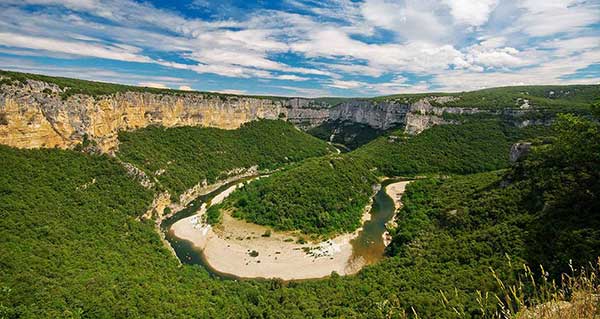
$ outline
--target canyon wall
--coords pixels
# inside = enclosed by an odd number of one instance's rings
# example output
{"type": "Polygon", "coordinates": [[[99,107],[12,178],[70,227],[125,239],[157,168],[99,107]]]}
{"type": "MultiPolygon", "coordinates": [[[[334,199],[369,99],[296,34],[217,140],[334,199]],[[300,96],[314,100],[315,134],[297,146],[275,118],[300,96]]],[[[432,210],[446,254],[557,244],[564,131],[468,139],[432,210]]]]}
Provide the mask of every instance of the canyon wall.
{"type": "Polygon", "coordinates": [[[449,123],[442,118],[442,113],[476,113],[478,109],[442,108],[432,106],[430,102],[435,101],[437,105],[453,99],[449,97],[434,97],[422,99],[412,104],[394,101],[376,101],[372,99],[350,99],[334,106],[316,99],[296,98],[268,98],[207,94],[198,92],[166,94],[131,92],[117,93],[106,96],[94,96],[78,94],[63,98],[63,90],[55,84],[32,80],[24,82],[2,83],[0,87],[0,144],[23,148],[55,147],[62,148],[71,148],[83,142],[84,137],[95,143],[101,152],[112,153],[118,148],[118,131],[138,129],[150,125],[161,125],[165,127],[186,126],[201,126],[234,129],[247,122],[258,119],[286,119],[302,129],[314,127],[326,121],[348,121],[365,124],[383,130],[395,127],[405,127],[408,133],[416,134],[433,125],[449,123]]]}
{"type": "Polygon", "coordinates": [[[276,100],[240,97],[223,97],[198,93],[175,95],[132,92],[118,93],[109,96],[95,97],[84,95],[74,95],[65,99],[61,98],[61,89],[55,85],[42,82],[29,80],[26,84],[14,85],[3,84],[0,90],[0,143],[21,148],[52,147],[69,148],[82,142],[84,136],[97,143],[102,152],[113,152],[117,147],[117,136],[119,131],[135,129],[155,124],[167,127],[180,126],[207,126],[228,129],[235,129],[243,123],[259,118],[276,119],[280,113],[287,111],[282,102],[276,100]]]}

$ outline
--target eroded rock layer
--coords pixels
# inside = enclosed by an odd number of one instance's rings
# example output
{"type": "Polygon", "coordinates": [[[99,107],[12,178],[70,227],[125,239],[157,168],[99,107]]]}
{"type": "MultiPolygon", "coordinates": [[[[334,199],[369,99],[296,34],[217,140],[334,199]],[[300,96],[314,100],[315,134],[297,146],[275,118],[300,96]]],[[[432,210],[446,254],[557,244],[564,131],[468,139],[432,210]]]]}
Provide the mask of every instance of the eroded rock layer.
{"type": "Polygon", "coordinates": [[[118,131],[131,130],[151,125],[161,125],[165,127],[184,126],[201,126],[234,129],[246,122],[258,119],[286,119],[302,129],[308,129],[329,120],[339,120],[365,124],[375,128],[385,130],[394,127],[405,127],[408,133],[416,134],[433,125],[447,123],[441,116],[443,112],[454,113],[475,113],[478,109],[441,108],[432,106],[430,100],[435,99],[437,104],[445,102],[444,98],[425,98],[411,104],[394,101],[376,101],[365,99],[348,100],[334,106],[318,100],[299,98],[264,98],[207,94],[196,92],[172,94],[158,94],[138,92],[117,93],[105,96],[74,95],[62,98],[63,89],[53,84],[29,79],[26,83],[17,82],[0,85],[0,143],[19,148],[31,148],[48,147],[71,148],[83,142],[85,138],[95,143],[100,151],[111,153],[118,148],[118,131]]]}

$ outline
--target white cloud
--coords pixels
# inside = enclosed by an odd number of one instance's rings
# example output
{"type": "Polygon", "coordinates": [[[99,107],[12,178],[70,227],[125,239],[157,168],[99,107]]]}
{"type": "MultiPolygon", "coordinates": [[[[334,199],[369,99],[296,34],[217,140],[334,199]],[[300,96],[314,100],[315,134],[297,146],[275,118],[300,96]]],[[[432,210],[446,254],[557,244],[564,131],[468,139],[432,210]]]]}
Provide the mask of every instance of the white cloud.
{"type": "Polygon", "coordinates": [[[151,76],[122,72],[118,72],[105,69],[84,67],[52,66],[45,65],[30,61],[23,58],[14,58],[0,57],[0,69],[31,73],[41,73],[54,76],[59,76],[76,78],[89,80],[136,85],[140,82],[146,82],[167,83],[174,86],[179,85],[187,80],[178,77],[162,76],[151,76]]]}
{"type": "Polygon", "coordinates": [[[600,76],[566,80],[564,77],[572,74],[600,60],[600,50],[595,50],[570,57],[553,59],[536,66],[515,71],[504,70],[495,72],[488,72],[482,73],[465,70],[454,70],[437,74],[433,83],[440,86],[442,91],[460,91],[502,86],[521,85],[550,84],[600,84],[600,76]]]}
{"type": "Polygon", "coordinates": [[[457,23],[465,24],[473,26],[480,26],[486,23],[491,13],[494,9],[498,2],[497,0],[444,0],[443,2],[450,7],[452,16],[457,23]]]}
{"type": "Polygon", "coordinates": [[[533,64],[536,62],[533,58],[533,52],[522,52],[512,47],[496,47],[500,42],[489,43],[489,41],[485,41],[479,44],[469,47],[464,57],[464,62],[458,62],[456,66],[482,71],[485,69],[502,68],[506,69],[516,67],[520,67],[533,64]]]}
{"type": "Polygon", "coordinates": [[[284,96],[293,96],[312,97],[316,97],[331,96],[332,94],[330,91],[322,88],[309,88],[289,86],[278,86],[275,88],[280,89],[282,89],[288,91],[293,92],[293,94],[287,94],[284,96]]]}
{"type": "MultiPolygon", "coordinates": [[[[90,57],[131,62],[153,63],[164,67],[245,79],[304,81],[302,86],[323,86],[319,88],[293,88],[297,93],[326,93],[332,88],[368,94],[421,91],[434,85],[453,90],[500,84],[560,82],[568,75],[599,61],[591,59],[600,49],[600,41],[591,25],[600,21],[600,5],[597,1],[569,0],[477,0],[323,0],[287,0],[288,5],[302,9],[301,14],[274,10],[259,10],[242,17],[207,21],[156,8],[149,3],[126,0],[3,0],[0,7],[0,52],[21,56],[45,56],[63,59],[67,58],[90,57]],[[428,76],[430,82],[417,82],[405,80],[401,75],[428,76]],[[158,59],[161,53],[186,59],[185,63],[158,59]],[[54,7],[33,9],[24,7],[31,4],[54,7]],[[279,56],[293,54],[292,62],[279,56]],[[55,10],[59,6],[69,10],[55,10]]],[[[187,81],[172,82],[146,77],[138,79],[126,78],[131,83],[150,82],[171,87],[187,86],[187,81]]],[[[93,72],[101,79],[109,78],[99,72],[93,72]]],[[[594,81],[593,76],[580,81],[594,81]]]]}
{"type": "Polygon", "coordinates": [[[169,87],[164,84],[160,83],[152,82],[141,82],[137,84],[140,86],[154,88],[165,89],[169,89],[169,87]]]}
{"type": "Polygon", "coordinates": [[[308,78],[296,76],[297,75],[279,75],[281,76],[276,76],[275,79],[282,80],[299,81],[304,81],[308,80],[308,78]]]}
{"type": "Polygon", "coordinates": [[[556,54],[563,56],[568,56],[574,53],[579,52],[600,48],[600,37],[593,37],[580,37],[568,39],[557,39],[546,41],[540,44],[540,47],[545,48],[554,49],[556,54]]]}
{"type": "Polygon", "coordinates": [[[346,89],[355,89],[365,85],[365,83],[357,81],[348,81],[338,80],[334,80],[329,84],[327,84],[327,86],[335,88],[346,89]]]}
{"type": "Polygon", "coordinates": [[[187,85],[182,85],[177,89],[181,90],[186,91],[193,91],[193,88],[187,85]]]}
{"type": "Polygon", "coordinates": [[[448,27],[443,22],[441,18],[435,14],[435,6],[429,1],[418,1],[412,0],[400,1],[378,0],[366,0],[362,6],[362,14],[367,21],[375,26],[393,31],[401,37],[410,41],[418,40],[416,41],[426,40],[428,41],[441,39],[448,34],[448,27]]]}
{"type": "Polygon", "coordinates": [[[231,89],[227,89],[223,90],[216,91],[214,92],[225,94],[243,95],[247,94],[247,91],[243,90],[231,89]]]}
{"type": "Polygon", "coordinates": [[[116,60],[135,62],[152,62],[152,59],[139,54],[141,50],[132,46],[122,47],[96,44],[81,42],[66,41],[57,39],[27,36],[14,33],[0,32],[0,45],[22,48],[51,51],[56,52],[82,56],[86,56],[116,60]]]}
{"type": "Polygon", "coordinates": [[[516,26],[528,34],[534,36],[548,36],[559,33],[565,33],[576,32],[587,26],[600,21],[600,4],[593,1],[567,0],[520,0],[519,7],[528,11],[517,21],[516,26]]]}

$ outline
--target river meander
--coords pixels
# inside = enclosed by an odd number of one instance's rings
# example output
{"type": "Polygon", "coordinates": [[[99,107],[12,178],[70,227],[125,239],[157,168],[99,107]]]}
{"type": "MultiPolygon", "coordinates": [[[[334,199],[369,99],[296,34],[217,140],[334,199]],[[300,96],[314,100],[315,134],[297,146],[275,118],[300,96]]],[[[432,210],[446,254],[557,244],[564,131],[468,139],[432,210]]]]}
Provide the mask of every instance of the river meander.
{"type": "MultiPolygon", "coordinates": [[[[363,224],[362,230],[358,232],[357,236],[350,240],[351,248],[351,258],[349,255],[345,257],[349,263],[352,261],[359,261],[357,264],[359,269],[366,265],[372,264],[382,259],[384,256],[385,247],[382,238],[383,233],[386,231],[385,225],[394,215],[394,205],[393,200],[385,193],[385,187],[395,180],[387,180],[382,183],[381,189],[375,194],[370,212],[371,218],[363,224]]],[[[211,274],[224,279],[238,279],[241,277],[231,274],[223,273],[216,270],[209,264],[203,251],[196,246],[191,241],[179,239],[171,228],[174,224],[183,219],[187,219],[197,213],[203,203],[209,203],[212,198],[236,184],[252,179],[252,177],[248,177],[225,185],[210,193],[199,197],[192,202],[184,209],[170,218],[163,221],[161,225],[161,229],[165,234],[167,240],[173,248],[180,261],[185,264],[190,264],[199,265],[208,270],[211,274]]],[[[263,264],[266,268],[268,261],[263,260],[263,264]]],[[[320,263],[315,263],[313,267],[319,267],[320,263]]],[[[280,258],[286,258],[284,253],[280,258]]],[[[222,252],[227,255],[227,250],[222,252]]]]}

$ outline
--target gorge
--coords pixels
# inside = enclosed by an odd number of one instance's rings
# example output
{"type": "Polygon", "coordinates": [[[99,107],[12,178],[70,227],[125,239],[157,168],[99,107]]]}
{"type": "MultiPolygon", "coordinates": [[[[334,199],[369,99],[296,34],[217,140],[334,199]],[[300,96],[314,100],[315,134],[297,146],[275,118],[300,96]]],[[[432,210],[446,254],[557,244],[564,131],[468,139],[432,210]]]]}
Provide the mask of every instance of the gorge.
{"type": "MultiPolygon", "coordinates": [[[[65,94],[71,89],[52,83],[52,78],[18,80],[11,78],[10,73],[4,72],[0,74],[0,144],[24,148],[51,147],[72,148],[81,143],[86,139],[95,143],[100,151],[106,153],[116,152],[118,145],[118,132],[137,129],[152,125],[167,127],[184,126],[199,126],[234,129],[247,122],[258,119],[284,119],[306,130],[328,122],[348,122],[366,125],[374,129],[383,131],[395,128],[403,128],[408,134],[417,134],[434,125],[452,122],[444,118],[444,114],[459,115],[491,111],[474,107],[444,107],[445,103],[458,100],[452,96],[429,96],[402,98],[366,99],[346,99],[332,104],[326,99],[239,96],[208,93],[163,90],[156,93],[140,92],[131,89],[104,95],[80,94],[65,94]]],[[[513,112],[524,113],[518,109],[513,112]]]]}
{"type": "MultiPolygon", "coordinates": [[[[424,317],[455,318],[458,308],[468,317],[485,318],[513,302],[495,298],[518,284],[533,290],[540,285],[522,281],[540,275],[523,272],[542,263],[549,279],[558,280],[571,267],[587,267],[598,253],[598,124],[589,104],[600,98],[600,85],[499,88],[472,92],[416,94],[366,98],[302,98],[241,96],[144,88],[6,72],[0,82],[0,145],[0,208],[2,240],[0,244],[0,313],[12,317],[67,317],[79,311],[89,317],[289,317],[408,318],[424,317]],[[335,150],[346,142],[352,145],[346,153],[335,150]],[[365,218],[373,197],[370,222],[365,218]]],[[[521,313],[548,299],[532,299],[516,308],[521,313]]],[[[550,284],[544,287],[558,294],[571,290],[550,284]]],[[[593,268],[591,280],[574,270],[579,281],[595,283],[593,268]]]]}

